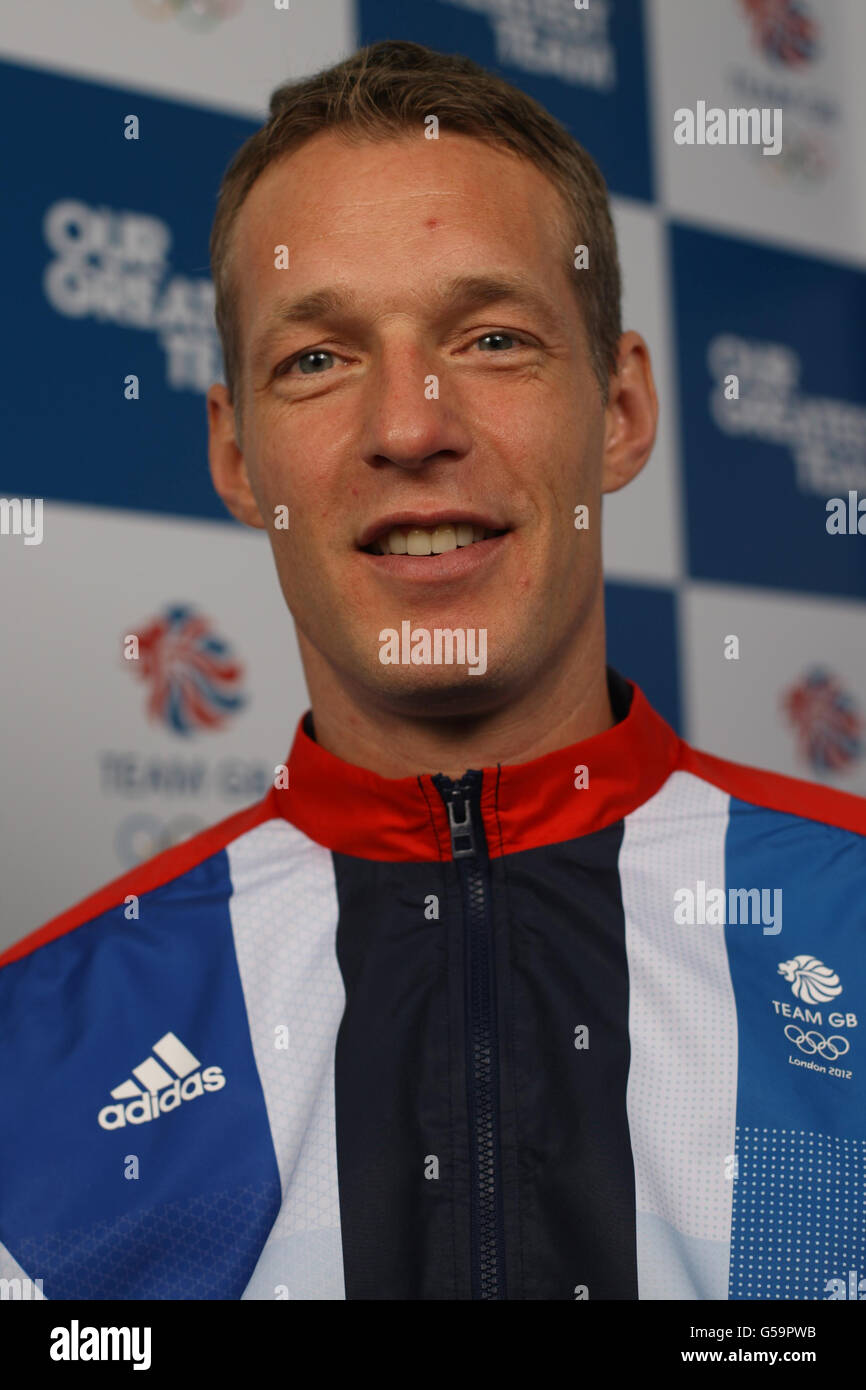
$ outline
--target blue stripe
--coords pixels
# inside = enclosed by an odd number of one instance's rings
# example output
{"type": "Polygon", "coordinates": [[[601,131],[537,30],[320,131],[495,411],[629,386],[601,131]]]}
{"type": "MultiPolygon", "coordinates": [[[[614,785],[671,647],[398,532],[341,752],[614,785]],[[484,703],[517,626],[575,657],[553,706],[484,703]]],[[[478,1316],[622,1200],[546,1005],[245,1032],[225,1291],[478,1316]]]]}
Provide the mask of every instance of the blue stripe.
{"type": "Polygon", "coordinates": [[[866,842],[861,836],[793,815],[774,812],[732,799],[726,850],[727,887],[782,889],[781,931],[768,922],[725,926],[738,1023],[737,1175],[735,1182],[729,1296],[738,1299],[827,1299],[832,1280],[866,1276],[866,1232],[862,1218],[866,1165],[866,1039],[862,1038],[866,992],[866,842]],[[811,956],[839,978],[831,999],[798,998],[793,986],[816,972],[788,966],[793,982],[779,972],[780,964],[811,956]]]}
{"type": "Polygon", "coordinates": [[[141,897],[139,921],[127,920],[119,906],[0,972],[0,1015],[3,1019],[4,1068],[0,1083],[0,1114],[16,1117],[0,1139],[0,1189],[3,1193],[0,1238],[32,1278],[41,1277],[49,1299],[240,1298],[280,1206],[280,1182],[262,1090],[254,1060],[228,910],[231,887],[227,854],[222,850],[177,879],[141,897]],[[96,1116],[166,1032],[174,1032],[205,1068],[222,1068],[224,1087],[185,1099],[155,1119],[106,1131],[96,1116]]]}

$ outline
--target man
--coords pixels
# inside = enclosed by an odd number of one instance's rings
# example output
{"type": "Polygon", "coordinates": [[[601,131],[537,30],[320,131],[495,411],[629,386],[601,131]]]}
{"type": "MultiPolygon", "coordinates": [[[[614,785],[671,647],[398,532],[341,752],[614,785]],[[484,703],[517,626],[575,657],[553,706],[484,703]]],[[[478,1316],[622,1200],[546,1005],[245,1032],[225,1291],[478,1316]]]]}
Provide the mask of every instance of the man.
{"type": "Polygon", "coordinates": [[[0,973],[5,1050],[0,1215],[6,1274],[42,1278],[47,1298],[540,1299],[825,1298],[830,1281],[866,1267],[866,1240],[854,1213],[866,1136],[857,1013],[862,1009],[866,807],[861,799],[727,763],[689,748],[605,660],[600,499],[633,479],[652,449],[658,411],[646,343],[619,325],[619,269],[602,178],[587,154],[535,102],[472,64],[402,42],[372,45],[329,72],[275,93],[269,124],[238,154],[223,182],[211,245],[227,380],[209,391],[210,461],[215,488],[237,519],[266,530],[299,641],[312,705],[266,799],[132,871],[10,950],[0,973]]]}

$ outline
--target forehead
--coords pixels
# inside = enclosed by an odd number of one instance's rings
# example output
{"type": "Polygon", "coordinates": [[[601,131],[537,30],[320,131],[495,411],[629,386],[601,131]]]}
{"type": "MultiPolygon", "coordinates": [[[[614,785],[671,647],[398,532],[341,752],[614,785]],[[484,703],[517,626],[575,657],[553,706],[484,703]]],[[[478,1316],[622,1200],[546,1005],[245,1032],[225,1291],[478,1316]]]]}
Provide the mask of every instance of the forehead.
{"type": "Polygon", "coordinates": [[[568,226],[568,208],[554,183],[528,159],[468,136],[442,132],[438,141],[427,140],[421,130],[392,138],[350,144],[336,132],[322,132],[270,166],[257,180],[239,211],[233,241],[232,269],[242,335],[247,343],[267,316],[269,301],[287,293],[303,293],[324,283],[340,285],[406,309],[436,279],[467,272],[484,273],[494,269],[518,271],[550,285],[557,272],[565,284],[564,241],[568,226]],[[275,270],[276,247],[288,246],[289,269],[275,270]]]}

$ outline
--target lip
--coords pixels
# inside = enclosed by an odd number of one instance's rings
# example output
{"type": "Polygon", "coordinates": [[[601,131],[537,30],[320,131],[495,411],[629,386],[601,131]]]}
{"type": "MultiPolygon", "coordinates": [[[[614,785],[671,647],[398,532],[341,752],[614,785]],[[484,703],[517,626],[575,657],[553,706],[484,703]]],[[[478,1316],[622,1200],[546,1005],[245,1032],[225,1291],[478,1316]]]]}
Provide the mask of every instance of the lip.
{"type": "Polygon", "coordinates": [[[502,522],[480,513],[457,509],[455,510],[440,510],[424,514],[416,512],[404,511],[389,514],[370,524],[362,533],[357,542],[358,548],[363,548],[371,544],[377,537],[396,527],[416,527],[428,529],[448,523],[463,523],[498,531],[507,529],[502,522]]]}
{"type": "Polygon", "coordinates": [[[391,555],[376,555],[363,551],[358,551],[364,560],[370,563],[380,575],[419,585],[442,582],[475,574],[497,561],[507,548],[513,533],[507,530],[504,534],[436,555],[425,556],[391,555]]]}

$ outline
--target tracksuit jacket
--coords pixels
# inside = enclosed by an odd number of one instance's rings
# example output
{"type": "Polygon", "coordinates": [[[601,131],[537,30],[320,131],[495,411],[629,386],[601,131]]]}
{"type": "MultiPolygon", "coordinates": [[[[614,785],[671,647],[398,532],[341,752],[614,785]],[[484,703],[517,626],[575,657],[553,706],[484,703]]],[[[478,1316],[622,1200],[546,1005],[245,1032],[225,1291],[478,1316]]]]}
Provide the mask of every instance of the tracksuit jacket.
{"type": "Polygon", "coordinates": [[[0,1276],[8,1295],[54,1299],[553,1300],[866,1298],[866,799],[710,757],[684,743],[633,684],[607,668],[616,725],[595,736],[524,764],[389,780],[344,762],[317,745],[310,713],[300,720],[288,760],[288,786],[123,875],[0,956],[0,1276]]]}

